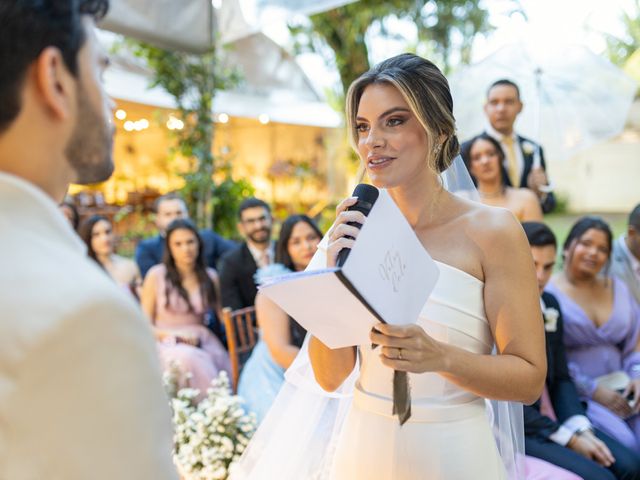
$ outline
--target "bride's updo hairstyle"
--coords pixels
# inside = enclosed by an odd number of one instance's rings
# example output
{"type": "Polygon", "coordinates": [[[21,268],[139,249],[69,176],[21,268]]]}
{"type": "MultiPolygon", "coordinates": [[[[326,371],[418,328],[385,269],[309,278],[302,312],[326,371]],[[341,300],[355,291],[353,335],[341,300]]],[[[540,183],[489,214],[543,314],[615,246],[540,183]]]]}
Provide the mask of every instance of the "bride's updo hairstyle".
{"type": "Polygon", "coordinates": [[[358,137],[356,118],[360,100],[365,89],[372,84],[388,84],[394,86],[401,93],[411,110],[426,132],[434,155],[428,155],[429,167],[439,174],[448,168],[459,151],[459,144],[455,131],[455,120],[453,114],[453,102],[448,82],[439,69],[431,62],[421,57],[406,53],[385,60],[362,75],[351,84],[347,93],[346,104],[347,125],[352,145],[357,151],[358,137]],[[440,137],[445,140],[438,145],[440,137]]]}

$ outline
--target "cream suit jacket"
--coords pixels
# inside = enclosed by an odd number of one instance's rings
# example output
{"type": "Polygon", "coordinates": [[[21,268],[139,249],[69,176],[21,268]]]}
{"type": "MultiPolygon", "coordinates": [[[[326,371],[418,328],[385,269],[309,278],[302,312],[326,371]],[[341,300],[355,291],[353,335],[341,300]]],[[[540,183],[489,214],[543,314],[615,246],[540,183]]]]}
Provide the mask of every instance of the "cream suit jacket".
{"type": "Polygon", "coordinates": [[[172,433],[169,406],[164,392],[151,329],[138,307],[100,268],[86,257],[83,245],[51,199],[41,190],[19,178],[0,172],[0,480],[177,480],[171,458],[172,433]]]}

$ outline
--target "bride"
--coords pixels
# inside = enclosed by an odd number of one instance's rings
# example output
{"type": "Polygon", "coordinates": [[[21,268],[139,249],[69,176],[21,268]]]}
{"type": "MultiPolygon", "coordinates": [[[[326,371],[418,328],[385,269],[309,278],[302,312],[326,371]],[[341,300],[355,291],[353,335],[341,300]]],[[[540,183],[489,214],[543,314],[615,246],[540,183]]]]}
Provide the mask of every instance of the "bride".
{"type": "MultiPolygon", "coordinates": [[[[347,124],[354,146],[373,185],[387,190],[441,270],[439,281],[415,324],[400,326],[379,324],[371,334],[371,344],[332,350],[311,336],[287,374],[288,381],[239,465],[234,478],[304,478],[405,480],[442,479],[501,479],[518,475],[513,459],[519,438],[505,438],[506,401],[531,403],[540,397],[546,373],[543,329],[533,265],[524,232],[512,214],[460,198],[443,187],[440,174],[448,169],[459,151],[448,82],[434,64],[415,55],[405,54],[386,60],[354,81],[347,94],[347,124]],[[407,373],[410,390],[410,412],[400,412],[402,424],[394,414],[394,370],[407,373]],[[498,400],[487,409],[485,399],[498,400]],[[492,423],[503,422],[499,433],[492,423]]],[[[337,207],[337,217],[312,263],[333,266],[340,249],[352,247],[359,230],[347,223],[367,221],[360,212],[347,210],[356,200],[349,197],[337,207]]]]}

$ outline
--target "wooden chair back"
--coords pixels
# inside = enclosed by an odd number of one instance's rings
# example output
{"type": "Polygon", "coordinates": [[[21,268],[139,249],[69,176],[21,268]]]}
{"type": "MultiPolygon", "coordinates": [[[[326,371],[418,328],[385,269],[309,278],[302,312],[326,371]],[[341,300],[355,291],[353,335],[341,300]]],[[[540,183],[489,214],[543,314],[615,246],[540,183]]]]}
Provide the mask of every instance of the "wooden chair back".
{"type": "Polygon", "coordinates": [[[222,315],[226,332],[228,350],[231,362],[232,374],[231,378],[234,394],[237,390],[238,380],[242,368],[248,359],[258,339],[256,323],[255,308],[252,306],[236,310],[227,307],[222,310],[222,315]]]}

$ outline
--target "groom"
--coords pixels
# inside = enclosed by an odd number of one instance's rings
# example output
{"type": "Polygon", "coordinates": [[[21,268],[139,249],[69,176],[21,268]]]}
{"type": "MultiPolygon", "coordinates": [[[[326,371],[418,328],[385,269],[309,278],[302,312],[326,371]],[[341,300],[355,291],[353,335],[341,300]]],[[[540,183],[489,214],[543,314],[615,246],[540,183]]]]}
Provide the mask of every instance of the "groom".
{"type": "Polygon", "coordinates": [[[106,94],[101,79],[109,59],[98,43],[93,21],[107,12],[108,0],[4,0],[0,2],[0,220],[0,480],[178,480],[171,458],[172,439],[171,418],[150,326],[135,303],[86,254],[85,247],[58,208],[70,183],[90,184],[106,180],[112,174],[113,104],[106,94]]]}
{"type": "Polygon", "coordinates": [[[552,274],[557,252],[556,237],[545,224],[536,222],[524,222],[523,226],[531,247],[538,283],[544,320],[548,369],[543,397],[530,406],[524,405],[525,451],[528,456],[536,457],[575,473],[587,480],[640,479],[640,460],[637,455],[614,439],[594,427],[585,414],[585,409],[578,396],[576,388],[569,374],[563,341],[563,323],[562,312],[557,300],[552,294],[543,291],[552,274]]]}

